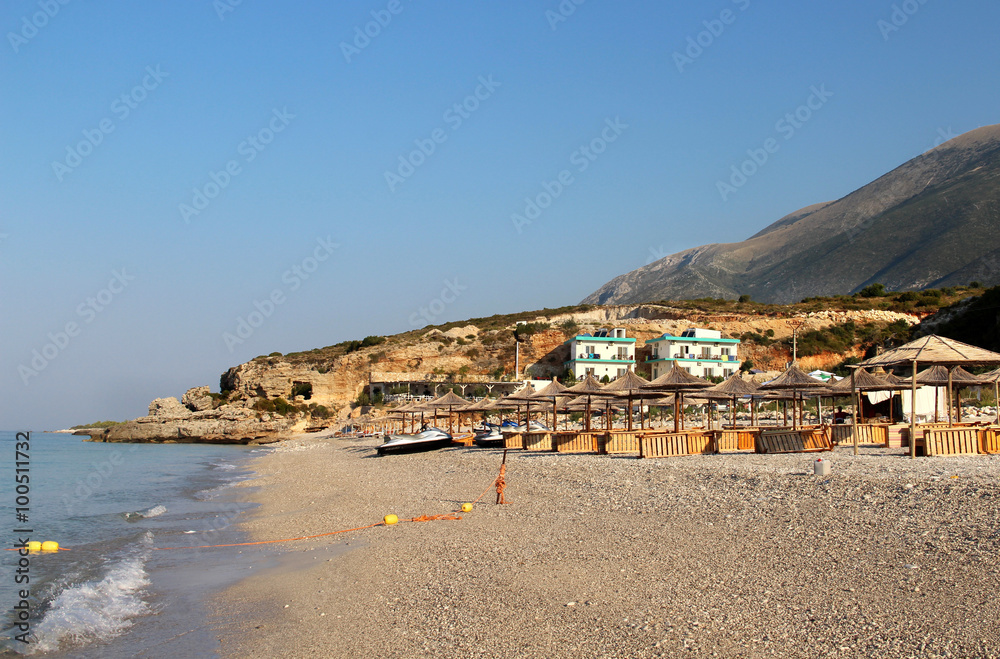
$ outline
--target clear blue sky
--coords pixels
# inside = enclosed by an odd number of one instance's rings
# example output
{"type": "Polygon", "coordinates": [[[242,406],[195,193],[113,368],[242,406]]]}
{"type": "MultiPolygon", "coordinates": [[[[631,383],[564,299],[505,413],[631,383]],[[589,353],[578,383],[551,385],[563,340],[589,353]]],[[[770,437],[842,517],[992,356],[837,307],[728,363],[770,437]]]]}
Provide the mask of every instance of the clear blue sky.
{"type": "Polygon", "coordinates": [[[695,3],[567,1],[560,2],[259,2],[108,3],[10,0],[0,12],[0,153],[0,394],[0,427],[45,429],[98,419],[142,416],[150,399],[207,383],[216,391],[220,372],[259,354],[294,351],[422,326],[421,307],[437,322],[575,303],[609,279],[663,255],[700,244],[740,240],[801,206],[841,197],[933,146],[944,135],[999,122],[1000,6],[990,0],[927,1],[889,2],[808,3],[717,0],[695,3]],[[780,147],[735,191],[723,196],[717,186],[770,138],[780,147]],[[551,203],[528,224],[511,219],[561,176],[551,203]],[[237,324],[274,292],[279,301],[250,333],[237,324]],[[809,101],[813,88],[823,91],[793,133],[781,119],[809,101]]]}

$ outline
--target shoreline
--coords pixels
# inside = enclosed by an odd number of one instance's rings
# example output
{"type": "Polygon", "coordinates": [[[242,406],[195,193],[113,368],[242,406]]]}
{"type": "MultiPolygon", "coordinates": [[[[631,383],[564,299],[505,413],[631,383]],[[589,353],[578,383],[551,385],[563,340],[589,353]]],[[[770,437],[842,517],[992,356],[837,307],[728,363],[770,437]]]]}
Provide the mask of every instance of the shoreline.
{"type": "MultiPolygon", "coordinates": [[[[492,491],[462,520],[384,526],[282,545],[284,566],[244,579],[209,602],[222,656],[446,656],[513,657],[550,656],[674,656],[682,651],[721,656],[987,656],[1000,644],[1000,615],[993,601],[1000,584],[995,518],[1000,497],[1000,456],[906,459],[900,451],[865,446],[856,458],[848,448],[818,455],[833,464],[831,476],[812,476],[813,454],[772,455],[728,454],[655,460],[515,451],[508,453],[507,506],[494,506],[492,491]]],[[[403,518],[452,512],[477,496],[496,478],[502,451],[458,448],[375,459],[376,438],[344,439],[299,435],[253,461],[256,509],[242,526],[253,541],[296,537],[373,524],[390,512],[403,518]]]]}

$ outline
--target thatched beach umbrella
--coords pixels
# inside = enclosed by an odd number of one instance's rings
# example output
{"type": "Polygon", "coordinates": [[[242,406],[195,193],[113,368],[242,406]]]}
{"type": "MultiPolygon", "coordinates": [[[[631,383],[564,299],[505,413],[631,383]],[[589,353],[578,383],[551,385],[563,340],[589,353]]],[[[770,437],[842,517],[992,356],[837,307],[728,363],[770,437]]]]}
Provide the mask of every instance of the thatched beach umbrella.
{"type": "Polygon", "coordinates": [[[993,366],[1000,365],[1000,353],[995,352],[936,335],[928,335],[881,354],[861,363],[861,367],[876,366],[891,367],[905,364],[911,366],[911,392],[910,451],[911,457],[916,457],[916,398],[918,366],[922,364],[949,366],[993,366]]]}
{"type": "Polygon", "coordinates": [[[995,393],[995,408],[997,412],[997,416],[996,423],[1000,423],[1000,368],[980,376],[985,383],[994,383],[995,393]]]}
{"type": "MultiPolygon", "coordinates": [[[[960,386],[979,386],[988,383],[980,377],[973,375],[959,366],[949,369],[940,365],[935,365],[919,373],[916,379],[918,384],[937,387],[946,387],[946,403],[948,407],[948,423],[952,423],[952,412],[954,408],[954,394],[953,387],[956,383],[960,386]]],[[[959,400],[957,421],[961,422],[961,405],[959,400]]],[[[937,391],[935,391],[935,422],[937,419],[937,391]]]]}
{"type": "Polygon", "coordinates": [[[678,366],[675,360],[671,369],[664,375],[643,386],[642,389],[659,392],[674,392],[674,432],[680,432],[681,405],[683,400],[683,393],[713,387],[712,383],[699,377],[693,375],[678,366]]]}
{"type": "Polygon", "coordinates": [[[533,399],[551,399],[553,406],[553,430],[558,430],[557,419],[557,398],[564,393],[568,388],[561,384],[557,380],[553,379],[550,383],[529,397],[533,399]]]}
{"type": "Polygon", "coordinates": [[[731,424],[736,427],[735,407],[737,398],[746,396],[750,396],[757,392],[758,388],[755,382],[744,380],[739,373],[735,373],[725,381],[712,387],[698,392],[698,396],[713,400],[731,400],[730,416],[731,424]]]}
{"type": "Polygon", "coordinates": [[[587,408],[585,420],[585,431],[591,430],[591,420],[590,407],[592,397],[612,397],[615,395],[605,391],[602,385],[592,374],[588,373],[584,380],[566,389],[564,393],[579,396],[586,396],[587,408]]]}
{"type": "Polygon", "coordinates": [[[452,413],[455,407],[461,408],[466,406],[470,401],[457,395],[452,391],[450,391],[442,396],[426,403],[425,407],[430,410],[441,410],[448,408],[449,433],[453,433],[452,418],[452,413]]]}
{"type": "Polygon", "coordinates": [[[506,401],[516,403],[518,406],[523,404],[526,410],[525,427],[526,432],[529,428],[530,422],[530,404],[537,401],[531,397],[536,391],[533,385],[529,383],[525,385],[505,398],[506,401]]]}
{"type": "Polygon", "coordinates": [[[812,377],[802,371],[793,364],[783,373],[773,380],[759,386],[760,391],[783,391],[792,393],[793,407],[793,429],[798,429],[799,413],[796,402],[800,400],[799,393],[805,391],[812,391],[816,392],[827,389],[827,382],[812,377]]]}
{"type": "MultiPolygon", "coordinates": [[[[649,380],[639,376],[629,369],[624,374],[603,387],[603,391],[611,393],[616,396],[627,398],[627,430],[632,431],[633,398],[653,398],[660,397],[659,393],[641,389],[643,386],[649,384],[649,380]]],[[[641,413],[640,418],[640,428],[644,427],[643,418],[641,413]]]]}

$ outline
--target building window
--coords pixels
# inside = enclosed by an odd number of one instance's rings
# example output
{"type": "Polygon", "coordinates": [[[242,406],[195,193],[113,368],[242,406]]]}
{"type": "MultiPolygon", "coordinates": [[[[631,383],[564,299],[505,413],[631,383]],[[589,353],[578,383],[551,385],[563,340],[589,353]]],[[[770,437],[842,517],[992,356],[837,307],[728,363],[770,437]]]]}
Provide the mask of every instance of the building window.
{"type": "Polygon", "coordinates": [[[624,375],[625,373],[625,369],[621,368],[618,368],[617,371],[617,377],[620,377],[624,375]]]}
{"type": "Polygon", "coordinates": [[[595,373],[595,369],[593,368],[586,368],[585,371],[585,375],[594,375],[595,373]]]}
{"type": "Polygon", "coordinates": [[[728,348],[721,348],[719,353],[723,356],[729,356],[730,354],[730,349],[728,348]]]}

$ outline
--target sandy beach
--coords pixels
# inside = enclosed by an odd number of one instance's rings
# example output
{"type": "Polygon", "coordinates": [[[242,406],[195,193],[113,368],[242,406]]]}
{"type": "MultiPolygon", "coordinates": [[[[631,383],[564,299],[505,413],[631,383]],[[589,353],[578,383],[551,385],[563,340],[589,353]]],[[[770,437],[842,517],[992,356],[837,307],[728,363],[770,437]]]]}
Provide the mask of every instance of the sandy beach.
{"type": "MultiPolygon", "coordinates": [[[[287,565],[241,581],[212,602],[223,657],[655,657],[659,656],[780,657],[1000,657],[1000,574],[998,521],[1000,457],[908,459],[901,451],[867,447],[856,458],[848,448],[820,455],[833,463],[831,476],[812,475],[812,455],[714,455],[655,460],[591,455],[509,452],[507,506],[495,506],[492,492],[460,521],[412,522],[285,544],[287,565]]],[[[296,537],[373,524],[390,512],[403,518],[452,512],[479,495],[497,476],[502,451],[458,448],[420,454],[374,458],[376,441],[312,437],[292,439],[258,461],[250,499],[261,504],[244,526],[254,540],[296,537]]]]}

